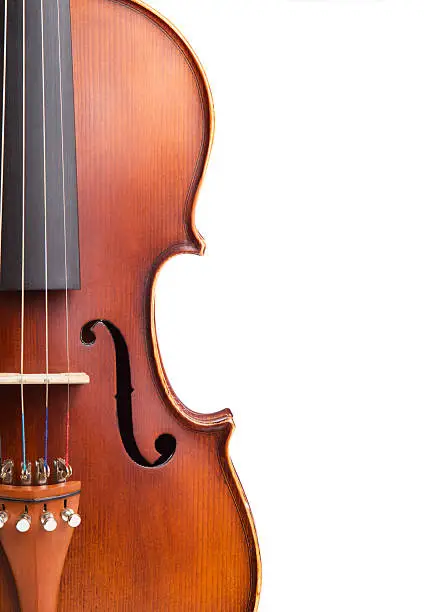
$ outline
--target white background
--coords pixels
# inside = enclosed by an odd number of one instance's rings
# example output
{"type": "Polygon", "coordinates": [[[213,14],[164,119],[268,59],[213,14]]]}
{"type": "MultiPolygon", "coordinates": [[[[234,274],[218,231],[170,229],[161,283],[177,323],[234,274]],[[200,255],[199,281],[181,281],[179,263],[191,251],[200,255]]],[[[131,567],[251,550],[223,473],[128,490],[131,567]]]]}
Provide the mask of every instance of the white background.
{"type": "Polygon", "coordinates": [[[208,243],[206,258],[183,256],[170,261],[159,278],[157,312],[160,342],[165,364],[176,392],[190,408],[206,412],[230,406],[238,426],[231,445],[232,456],[253,508],[261,546],[264,576],[260,612],[422,612],[424,608],[424,5],[422,0],[343,1],[249,0],[154,0],[153,5],[173,21],[188,38],[207,70],[216,104],[217,128],[211,163],[197,209],[197,224],[208,243]]]}

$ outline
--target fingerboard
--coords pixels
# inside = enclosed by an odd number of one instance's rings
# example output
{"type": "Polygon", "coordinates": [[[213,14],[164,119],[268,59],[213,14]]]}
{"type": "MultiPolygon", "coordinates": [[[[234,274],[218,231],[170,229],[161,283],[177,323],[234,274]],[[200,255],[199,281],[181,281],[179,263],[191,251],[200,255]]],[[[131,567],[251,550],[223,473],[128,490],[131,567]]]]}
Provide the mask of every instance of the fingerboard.
{"type": "Polygon", "coordinates": [[[24,286],[26,290],[80,288],[78,224],[73,79],[69,0],[0,0],[0,35],[1,41],[0,60],[1,78],[0,85],[4,100],[0,100],[4,146],[2,164],[2,192],[0,290],[20,290],[22,286],[22,269],[24,265],[24,286]],[[5,54],[4,42],[6,38],[6,74],[3,70],[5,54]],[[47,251],[47,279],[44,255],[47,251]],[[24,258],[22,252],[23,234],[24,238],[24,258]],[[5,8],[7,17],[5,30],[5,8]]]}

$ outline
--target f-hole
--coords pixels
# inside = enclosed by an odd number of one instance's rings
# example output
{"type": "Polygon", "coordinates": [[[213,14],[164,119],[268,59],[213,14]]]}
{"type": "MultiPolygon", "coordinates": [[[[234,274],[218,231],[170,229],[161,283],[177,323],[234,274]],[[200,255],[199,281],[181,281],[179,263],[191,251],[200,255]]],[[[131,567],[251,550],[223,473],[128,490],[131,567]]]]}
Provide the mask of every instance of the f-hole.
{"type": "Polygon", "coordinates": [[[176,449],[176,439],[171,434],[162,434],[155,440],[155,449],[161,455],[153,464],[146,460],[138,448],[134,435],[132,413],[132,394],[134,390],[131,383],[131,373],[129,351],[125,340],[119,329],[112,323],[105,320],[98,319],[87,322],[81,329],[81,341],[86,345],[93,345],[96,340],[94,329],[99,323],[104,325],[111,335],[115,345],[117,390],[116,397],[118,424],[122,442],[127,453],[134,462],[143,467],[152,468],[163,465],[173,457],[176,449]]]}

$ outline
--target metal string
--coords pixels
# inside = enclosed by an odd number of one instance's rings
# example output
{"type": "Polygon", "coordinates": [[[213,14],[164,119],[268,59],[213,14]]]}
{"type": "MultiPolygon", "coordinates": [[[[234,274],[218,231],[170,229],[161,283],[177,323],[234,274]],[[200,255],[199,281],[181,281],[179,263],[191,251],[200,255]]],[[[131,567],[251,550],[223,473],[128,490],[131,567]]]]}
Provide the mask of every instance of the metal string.
{"type": "Polygon", "coordinates": [[[42,73],[42,100],[43,122],[43,175],[44,219],[44,260],[45,282],[45,350],[46,372],[45,401],[45,422],[44,445],[44,463],[47,468],[48,460],[48,445],[49,423],[49,339],[48,316],[48,249],[47,226],[47,197],[46,162],[46,113],[45,90],[45,69],[44,46],[44,0],[40,0],[41,8],[41,39],[42,55],[41,59],[42,73]]]}
{"type": "Polygon", "coordinates": [[[1,148],[1,166],[0,189],[0,275],[1,273],[1,256],[2,234],[2,227],[4,192],[4,162],[5,140],[5,121],[6,99],[6,79],[7,57],[7,30],[8,8],[8,0],[5,0],[4,13],[4,37],[3,42],[4,46],[3,55],[3,77],[2,100],[2,118],[1,137],[2,141],[1,148]]]}
{"type": "MultiPolygon", "coordinates": [[[[6,98],[6,82],[7,60],[7,38],[8,4],[8,0],[5,0],[4,15],[3,62],[3,76],[2,99],[2,116],[1,139],[1,166],[0,189],[0,277],[1,275],[2,232],[3,224],[2,222],[3,218],[4,185],[4,162],[5,140],[5,120],[6,98]]],[[[0,468],[3,464],[3,456],[2,439],[0,434],[0,468]]]]}
{"type": "Polygon", "coordinates": [[[64,155],[63,109],[62,65],[61,56],[60,14],[59,0],[56,0],[57,8],[57,23],[58,45],[59,79],[60,107],[61,150],[62,178],[63,223],[64,241],[64,255],[65,277],[65,307],[66,329],[66,349],[67,371],[67,396],[66,419],[65,448],[65,460],[67,467],[69,464],[70,428],[70,360],[69,337],[69,310],[68,287],[68,267],[67,244],[66,204],[65,168],[64,155]]]}
{"type": "Polygon", "coordinates": [[[25,157],[26,149],[25,145],[26,135],[26,0],[23,0],[23,17],[22,24],[23,46],[22,71],[23,111],[22,116],[22,244],[21,267],[21,376],[20,378],[21,382],[20,386],[21,390],[21,424],[22,446],[22,460],[24,473],[27,469],[26,454],[25,419],[24,392],[24,381],[23,377],[24,371],[24,326],[25,304],[25,204],[26,162],[25,157]]]}

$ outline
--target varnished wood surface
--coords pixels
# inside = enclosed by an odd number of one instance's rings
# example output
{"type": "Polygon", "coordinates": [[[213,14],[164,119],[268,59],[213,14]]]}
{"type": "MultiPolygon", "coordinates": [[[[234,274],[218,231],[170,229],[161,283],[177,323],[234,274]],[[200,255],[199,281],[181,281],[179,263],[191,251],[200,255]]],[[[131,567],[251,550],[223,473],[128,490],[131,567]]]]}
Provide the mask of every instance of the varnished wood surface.
{"type": "MultiPolygon", "coordinates": [[[[76,478],[82,482],[80,509],[84,521],[73,538],[65,564],[59,599],[59,611],[162,612],[251,612],[257,608],[260,579],[259,553],[253,522],[247,502],[228,455],[228,442],[234,426],[229,410],[206,416],[188,410],[175,396],[163,370],[154,327],[153,289],[159,268],[170,256],[180,253],[202,254],[205,246],[194,225],[194,203],[209,154],[213,130],[213,109],[205,76],[189,48],[171,26],[141,4],[112,0],[71,0],[71,11],[74,66],[81,267],[81,290],[70,294],[71,370],[88,373],[91,384],[72,388],[71,461],[76,478]],[[126,340],[131,361],[134,434],[141,453],[152,462],[158,457],[153,441],[162,433],[172,434],[177,440],[177,452],[167,464],[154,469],[139,467],[125,453],[117,426],[116,409],[115,351],[106,327],[96,326],[96,342],[90,347],[80,343],[81,327],[92,319],[105,319],[117,326],[126,340]]],[[[20,295],[0,295],[1,347],[1,371],[19,372],[20,295]]],[[[25,370],[31,373],[44,371],[44,298],[40,292],[27,296],[25,370]]],[[[4,437],[4,453],[19,462],[19,388],[2,386],[0,424],[4,437]]],[[[64,294],[59,292],[50,296],[50,370],[66,372],[64,294]]],[[[42,454],[43,426],[43,387],[26,387],[28,455],[34,459],[42,454]]],[[[51,388],[50,413],[51,457],[63,455],[66,387],[51,388]]],[[[18,611],[15,587],[5,559],[0,557],[0,611],[18,611]]]]}
{"type": "Polygon", "coordinates": [[[12,571],[19,596],[20,609],[24,612],[55,612],[57,608],[60,583],[63,567],[70,542],[75,531],[61,519],[60,514],[64,506],[65,495],[67,507],[78,512],[81,482],[74,482],[38,487],[21,487],[0,485],[0,501],[5,507],[9,516],[7,523],[0,531],[0,541],[12,571]],[[45,532],[40,521],[43,510],[47,510],[55,515],[58,527],[52,532],[45,532]],[[15,527],[18,518],[25,510],[32,518],[30,530],[26,533],[19,533],[15,527]],[[27,499],[25,503],[21,502],[23,498],[27,499]]]}

